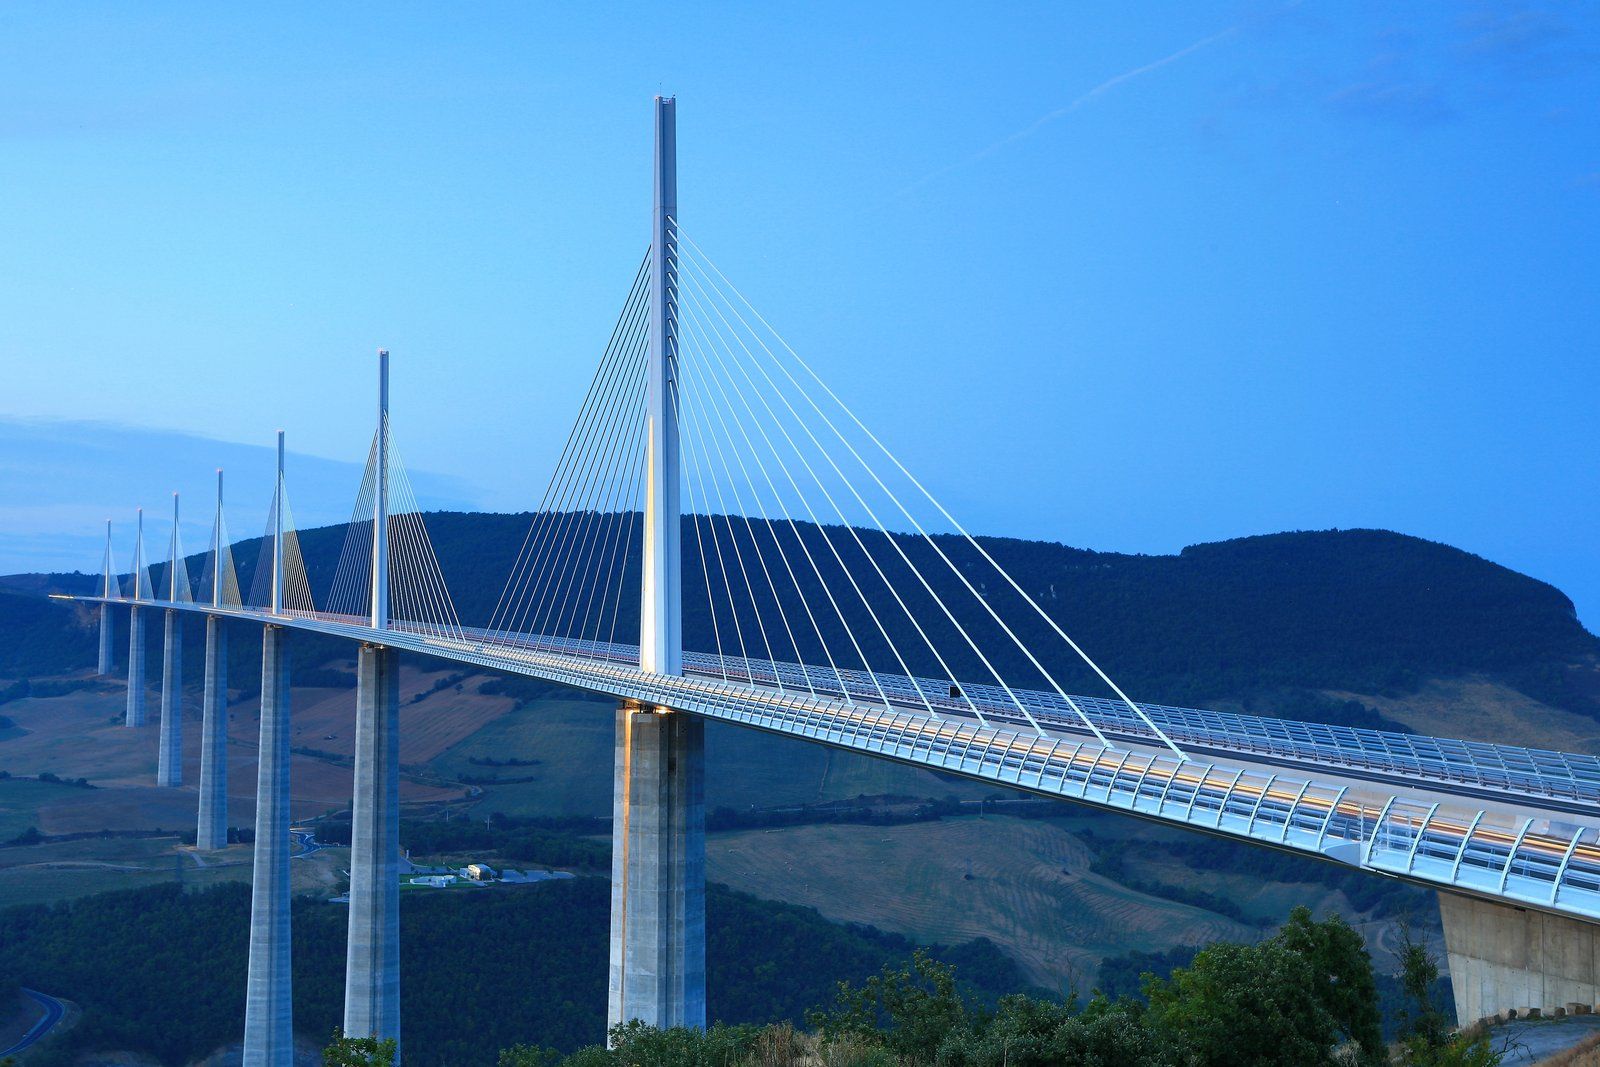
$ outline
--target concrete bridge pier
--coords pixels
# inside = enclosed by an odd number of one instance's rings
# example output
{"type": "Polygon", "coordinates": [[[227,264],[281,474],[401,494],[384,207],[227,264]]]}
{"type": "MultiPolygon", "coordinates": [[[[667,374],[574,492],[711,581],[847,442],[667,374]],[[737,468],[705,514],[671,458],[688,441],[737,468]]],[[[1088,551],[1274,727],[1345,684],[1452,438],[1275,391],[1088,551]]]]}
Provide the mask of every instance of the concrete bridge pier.
{"type": "Polygon", "coordinates": [[[178,611],[169,608],[165,613],[164,647],[160,731],[159,735],[157,785],[161,787],[176,787],[181,785],[182,775],[181,755],[182,673],[182,624],[178,611]]]}
{"type": "Polygon", "coordinates": [[[290,949],[290,695],[288,629],[269,624],[264,628],[258,781],[243,1063],[244,1067],[291,1067],[293,1055],[290,949]]]}
{"type": "Polygon", "coordinates": [[[703,720],[688,714],[624,703],[617,712],[608,1026],[637,1019],[656,1027],[706,1027],[705,942],[704,728],[703,720]]]}
{"type": "Polygon", "coordinates": [[[389,1038],[400,1040],[399,911],[399,743],[398,656],[393,649],[364,643],[359,652],[346,987],[343,1031],[347,1036],[389,1038]]]}
{"type": "Polygon", "coordinates": [[[101,604],[99,611],[99,644],[97,673],[102,676],[111,674],[113,664],[113,624],[110,604],[101,604]]]}
{"type": "Polygon", "coordinates": [[[129,646],[125,724],[129,727],[143,727],[146,721],[145,700],[145,649],[143,620],[138,606],[130,607],[129,646]]]}
{"type": "Polygon", "coordinates": [[[201,758],[196,846],[198,850],[207,851],[222,849],[227,846],[227,736],[228,716],[227,693],[227,633],[223,619],[209,615],[206,620],[206,637],[201,758]]]}
{"type": "Polygon", "coordinates": [[[1539,1008],[1546,1015],[1573,1002],[1593,1007],[1600,999],[1600,925],[1441,890],[1439,900],[1458,1021],[1463,1026],[1511,1009],[1539,1008]]]}

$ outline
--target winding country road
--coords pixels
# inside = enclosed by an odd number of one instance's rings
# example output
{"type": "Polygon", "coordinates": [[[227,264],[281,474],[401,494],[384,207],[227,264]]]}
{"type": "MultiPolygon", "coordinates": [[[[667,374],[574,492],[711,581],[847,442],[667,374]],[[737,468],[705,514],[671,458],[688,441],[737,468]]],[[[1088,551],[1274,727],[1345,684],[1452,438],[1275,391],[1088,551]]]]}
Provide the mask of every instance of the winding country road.
{"type": "Polygon", "coordinates": [[[61,1020],[65,1015],[66,1007],[60,1000],[32,989],[24,988],[20,992],[38,1003],[44,1009],[44,1014],[28,1031],[19,1042],[6,1049],[0,1051],[0,1056],[9,1056],[23,1052],[35,1044],[49,1033],[61,1020]]]}

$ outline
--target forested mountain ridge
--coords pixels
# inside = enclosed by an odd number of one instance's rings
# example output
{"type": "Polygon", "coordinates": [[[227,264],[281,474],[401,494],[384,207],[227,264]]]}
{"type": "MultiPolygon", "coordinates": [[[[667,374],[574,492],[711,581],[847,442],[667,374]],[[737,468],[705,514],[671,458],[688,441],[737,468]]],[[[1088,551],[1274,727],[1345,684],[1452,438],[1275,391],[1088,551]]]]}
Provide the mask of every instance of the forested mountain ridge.
{"type": "MultiPolygon", "coordinates": [[[[1456,548],[1384,530],[1336,530],[1271,534],[1191,546],[1174,555],[1134,555],[1078,549],[1052,542],[981,536],[978,543],[1137,699],[1193,705],[1229,699],[1269,714],[1283,690],[1326,690],[1400,696],[1430,677],[1486,676],[1543,702],[1600,720],[1600,698],[1593,683],[1600,642],[1578,622],[1570,599],[1549,585],[1456,548]]],[[[427,526],[463,622],[488,620],[528,528],[529,514],[429,513],[427,526]]],[[[81,575],[0,578],[0,630],[31,630],[27,655],[13,643],[0,652],[0,675],[35,671],[47,613],[76,659],[89,636],[72,624],[70,607],[46,613],[29,593],[58,589],[80,592],[92,582],[81,575]]],[[[312,592],[320,598],[331,583],[346,534],[343,524],[300,532],[312,592]]],[[[1100,691],[1059,649],[1042,620],[1014,612],[1016,629],[1084,692],[1100,691]]],[[[685,581],[685,642],[691,648],[712,648],[705,590],[685,581]]],[[[248,589],[261,543],[258,538],[235,545],[242,588],[248,589]]],[[[839,537],[838,529],[797,524],[798,538],[839,537]]],[[[686,518],[685,553],[693,552],[704,518],[686,518]]],[[[625,577],[624,604],[637,586],[636,567],[625,577]]],[[[980,679],[976,664],[957,662],[956,670],[980,679]]],[[[203,572],[198,555],[188,563],[191,576],[203,572]]],[[[907,551],[930,551],[907,535],[907,551]]],[[[155,565],[151,577],[159,586],[166,566],[155,565]]],[[[632,639],[624,619],[617,639],[632,639]]]]}

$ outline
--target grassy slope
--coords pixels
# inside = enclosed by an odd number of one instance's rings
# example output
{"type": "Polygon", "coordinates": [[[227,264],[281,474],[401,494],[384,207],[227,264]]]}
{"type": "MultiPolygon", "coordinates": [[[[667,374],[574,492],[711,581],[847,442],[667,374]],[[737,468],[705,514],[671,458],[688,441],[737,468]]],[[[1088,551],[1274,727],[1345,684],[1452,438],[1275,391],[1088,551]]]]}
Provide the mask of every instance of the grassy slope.
{"type": "MultiPolygon", "coordinates": [[[[1534,730],[1551,747],[1600,752],[1591,688],[1594,640],[1577,626],[1566,599],[1553,589],[1452,549],[1394,535],[1360,532],[1245,539],[1160,558],[1088,553],[1040,543],[994,542],[994,547],[1097,650],[1140,696],[1172,699],[1213,692],[1217,703],[1269,711],[1271,689],[1293,679],[1343,699],[1353,696],[1417,730],[1490,740],[1534,730]]],[[[1051,984],[1089,978],[1100,955],[1166,947],[1248,930],[1230,918],[1142,894],[1084,871],[1070,823],[1018,823],[990,818],[898,827],[827,826],[718,835],[711,841],[711,877],[777,899],[819,904],[834,918],[864,920],[921,938],[952,940],[983,932],[1007,946],[1038,981],[1051,984]]],[[[524,777],[532,781],[479,784],[475,812],[608,815],[612,712],[607,702],[569,693],[533,701],[476,693],[482,678],[473,675],[406,706],[408,763],[422,764],[405,787],[408,800],[463,803],[464,790],[439,780],[524,777]],[[491,767],[471,760],[537,759],[532,767],[491,767]]],[[[39,825],[48,832],[116,827],[185,826],[192,820],[193,793],[154,790],[155,732],[121,728],[122,693],[114,680],[79,693],[0,705],[20,726],[0,736],[0,769],[89,777],[107,787],[94,791],[0,782],[0,828],[39,825]]],[[[986,791],[895,766],[745,731],[712,729],[708,800],[712,806],[783,805],[858,794],[978,795],[986,791]]],[[[76,609],[0,591],[1,678],[56,673],[91,661],[92,620],[76,609]]],[[[348,796],[349,690],[318,676],[318,686],[296,690],[297,746],[331,754],[295,757],[297,804],[305,815],[342,806],[348,796]]],[[[0,901],[34,893],[46,898],[172,878],[170,851],[145,856],[116,843],[88,842],[80,855],[143,866],[135,872],[58,865],[81,851],[0,850],[0,901]]],[[[1205,889],[1241,901],[1251,918],[1277,917],[1294,901],[1340,907],[1341,901],[1322,887],[1257,881],[1163,865],[1156,850],[1162,831],[1126,822],[1142,878],[1205,889]]],[[[243,689],[232,724],[234,823],[251,818],[255,710],[251,702],[254,635],[240,632],[233,643],[233,680],[243,689]]],[[[458,582],[469,578],[450,546],[487,523],[514,526],[510,518],[443,516],[446,568],[458,582]]],[[[347,651],[297,644],[297,668],[348,670],[347,651]]],[[[448,674],[407,672],[407,701],[448,674]]],[[[192,782],[199,729],[191,727],[184,746],[192,782]]],[[[308,532],[308,554],[315,557],[332,532],[308,532]]],[[[491,552],[470,561],[486,575],[497,565],[491,552]]],[[[247,877],[249,871],[221,869],[195,878],[247,877]]],[[[187,655],[191,686],[198,684],[198,650],[187,655]]]]}

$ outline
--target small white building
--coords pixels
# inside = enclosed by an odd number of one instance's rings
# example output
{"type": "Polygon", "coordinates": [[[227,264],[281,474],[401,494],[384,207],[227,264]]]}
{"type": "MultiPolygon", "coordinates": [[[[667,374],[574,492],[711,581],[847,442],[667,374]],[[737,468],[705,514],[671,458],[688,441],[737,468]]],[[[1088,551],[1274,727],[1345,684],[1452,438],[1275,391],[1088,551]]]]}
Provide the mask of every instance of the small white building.
{"type": "Polygon", "coordinates": [[[455,875],[444,874],[440,875],[431,875],[415,876],[410,879],[411,884],[436,888],[444,888],[454,883],[457,879],[455,875]]]}
{"type": "Polygon", "coordinates": [[[496,875],[495,869],[483,864],[473,863],[467,865],[463,870],[464,876],[469,879],[481,882],[495,881],[496,875]]]}

